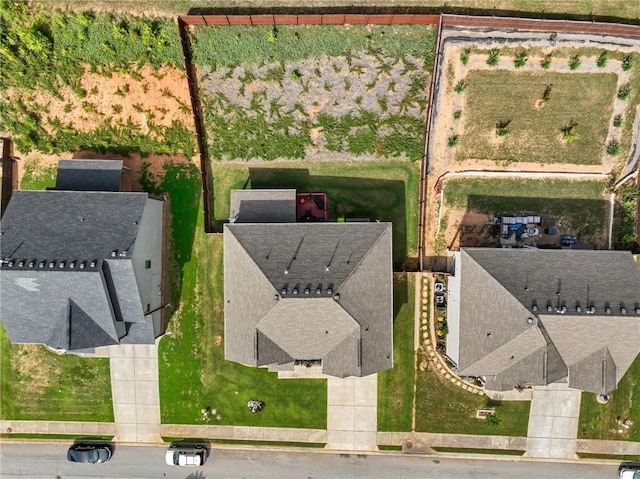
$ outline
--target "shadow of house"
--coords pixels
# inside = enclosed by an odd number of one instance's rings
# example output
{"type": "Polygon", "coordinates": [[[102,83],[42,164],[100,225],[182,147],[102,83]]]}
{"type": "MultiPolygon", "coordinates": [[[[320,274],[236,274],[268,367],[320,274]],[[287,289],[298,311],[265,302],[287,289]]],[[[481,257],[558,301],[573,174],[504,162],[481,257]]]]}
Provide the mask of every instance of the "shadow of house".
{"type": "MultiPolygon", "coordinates": [[[[328,215],[331,221],[340,218],[355,218],[392,223],[393,253],[394,270],[403,269],[407,258],[406,183],[400,180],[387,180],[368,178],[311,175],[308,169],[280,168],[250,168],[248,178],[244,185],[244,189],[295,189],[300,192],[325,192],[328,198],[328,215]]],[[[216,218],[216,231],[221,231],[223,223],[228,222],[228,218],[216,218]]]]}

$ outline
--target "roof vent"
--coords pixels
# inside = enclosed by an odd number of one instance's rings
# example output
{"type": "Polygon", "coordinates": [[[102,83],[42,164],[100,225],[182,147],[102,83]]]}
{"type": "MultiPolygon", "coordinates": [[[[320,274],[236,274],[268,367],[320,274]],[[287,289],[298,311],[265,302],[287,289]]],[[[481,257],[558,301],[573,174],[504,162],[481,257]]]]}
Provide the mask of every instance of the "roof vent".
{"type": "Polygon", "coordinates": [[[294,287],[292,291],[293,294],[295,295],[299,294],[297,293],[299,292],[297,287],[294,287]]]}
{"type": "Polygon", "coordinates": [[[309,293],[310,295],[310,288],[308,287],[307,286],[304,290],[304,294],[308,295],[309,293]]]}
{"type": "Polygon", "coordinates": [[[582,307],[580,305],[576,305],[576,312],[580,312],[578,313],[582,312],[582,307]]]}
{"type": "Polygon", "coordinates": [[[563,305],[560,310],[561,314],[565,314],[567,311],[567,307],[564,305],[563,305]]]}
{"type": "Polygon", "coordinates": [[[611,309],[608,305],[605,309],[605,313],[610,314],[611,314],[611,309]]]}
{"type": "Polygon", "coordinates": [[[324,270],[327,272],[331,271],[330,270],[330,265],[325,265],[324,270]]]}
{"type": "Polygon", "coordinates": [[[117,250],[113,250],[111,253],[111,257],[116,257],[118,253],[118,251],[117,250]]]}
{"type": "Polygon", "coordinates": [[[50,261],[48,266],[49,268],[53,268],[55,265],[55,261],[50,261]]]}
{"type": "Polygon", "coordinates": [[[61,261],[58,266],[60,267],[58,268],[64,268],[66,264],[65,261],[61,261]]]}
{"type": "Polygon", "coordinates": [[[43,268],[45,265],[45,261],[43,260],[39,262],[38,266],[39,268],[43,268]]]}
{"type": "Polygon", "coordinates": [[[84,269],[86,265],[86,261],[82,261],[79,265],[80,270],[81,269],[84,269]]]}
{"type": "Polygon", "coordinates": [[[339,301],[340,299],[340,293],[336,293],[333,297],[333,298],[335,301],[339,301]]]}
{"type": "Polygon", "coordinates": [[[26,261],[23,260],[19,261],[18,265],[19,267],[23,267],[25,263],[25,262],[26,261]]]}
{"type": "Polygon", "coordinates": [[[547,312],[551,312],[553,311],[553,307],[551,305],[547,305],[547,312]]]}
{"type": "Polygon", "coordinates": [[[69,266],[69,268],[73,269],[74,268],[75,268],[76,263],[74,262],[76,261],[70,261],[69,266]]]}
{"type": "Polygon", "coordinates": [[[283,296],[287,294],[287,288],[285,287],[284,286],[281,290],[281,295],[283,296]]]}
{"type": "Polygon", "coordinates": [[[36,261],[32,260],[28,263],[28,267],[31,268],[33,268],[35,266],[35,262],[36,261]]]}
{"type": "Polygon", "coordinates": [[[119,253],[120,258],[121,257],[126,257],[128,252],[126,251],[128,250],[124,250],[119,253]]]}
{"type": "Polygon", "coordinates": [[[527,318],[527,322],[528,324],[532,324],[534,323],[534,319],[532,317],[528,317],[530,318],[527,318]]]}
{"type": "Polygon", "coordinates": [[[277,301],[279,301],[280,297],[277,293],[274,295],[274,300],[277,301]]]}
{"type": "Polygon", "coordinates": [[[592,306],[589,308],[589,312],[592,314],[594,314],[596,311],[596,307],[594,306],[592,306]]]}
{"type": "Polygon", "coordinates": [[[329,295],[333,294],[333,289],[330,287],[328,287],[327,290],[327,295],[329,295]]]}
{"type": "Polygon", "coordinates": [[[317,287],[315,293],[316,291],[316,295],[320,295],[322,291],[321,288],[322,287],[317,287]]]}
{"type": "Polygon", "coordinates": [[[531,308],[533,312],[537,312],[538,310],[538,308],[536,304],[533,304],[531,308]]]}
{"type": "Polygon", "coordinates": [[[640,315],[640,307],[636,307],[635,309],[635,313],[638,315],[640,315]]]}
{"type": "Polygon", "coordinates": [[[284,269],[284,274],[287,275],[285,274],[289,274],[289,269],[287,268],[284,269]]]}
{"type": "Polygon", "coordinates": [[[621,314],[627,314],[627,309],[623,306],[621,306],[620,310],[621,314]]]}
{"type": "Polygon", "coordinates": [[[14,260],[9,260],[8,262],[8,266],[11,267],[15,266],[14,265],[14,260]]]}
{"type": "Polygon", "coordinates": [[[91,261],[89,266],[92,268],[96,267],[96,260],[93,260],[91,261]]]}

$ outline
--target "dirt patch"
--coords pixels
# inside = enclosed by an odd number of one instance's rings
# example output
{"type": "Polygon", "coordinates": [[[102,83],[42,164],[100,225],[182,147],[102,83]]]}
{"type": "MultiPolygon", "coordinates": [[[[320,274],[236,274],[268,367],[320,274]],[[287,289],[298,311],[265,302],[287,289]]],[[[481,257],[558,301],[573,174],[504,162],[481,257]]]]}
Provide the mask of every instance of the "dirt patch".
{"type": "Polygon", "coordinates": [[[40,113],[42,126],[51,133],[59,124],[68,125],[76,130],[86,132],[94,130],[106,122],[113,126],[125,126],[130,122],[147,133],[155,127],[169,127],[175,120],[195,132],[187,82],[184,72],[172,67],[165,67],[155,70],[146,66],[139,69],[135,77],[114,72],[110,75],[93,73],[86,67],[78,88],[74,90],[66,86],[59,89],[57,97],[42,89],[28,90],[8,90],[6,96],[7,101],[21,101],[28,105],[37,106],[29,109],[40,113]]]}
{"type": "Polygon", "coordinates": [[[51,366],[48,362],[43,360],[42,353],[42,346],[20,344],[22,345],[14,345],[14,353],[11,360],[13,368],[18,373],[21,378],[26,379],[20,381],[21,388],[27,388],[37,390],[48,387],[52,376],[50,373],[51,366]]]}
{"type": "Polygon", "coordinates": [[[463,209],[447,209],[448,219],[448,225],[445,234],[445,240],[448,248],[456,250],[462,247],[487,246],[496,246],[496,240],[491,235],[491,217],[486,214],[474,212],[470,212],[463,209]]]}

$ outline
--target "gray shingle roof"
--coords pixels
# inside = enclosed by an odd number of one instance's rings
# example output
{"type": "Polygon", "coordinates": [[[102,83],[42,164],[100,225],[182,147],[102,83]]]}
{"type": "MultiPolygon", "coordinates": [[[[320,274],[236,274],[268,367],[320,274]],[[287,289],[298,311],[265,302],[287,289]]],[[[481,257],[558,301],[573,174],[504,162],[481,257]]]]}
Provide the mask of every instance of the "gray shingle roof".
{"type": "Polygon", "coordinates": [[[224,230],[225,337],[225,354],[228,359],[251,365],[263,364],[261,356],[275,357],[282,353],[268,352],[269,344],[258,343],[265,336],[283,352],[294,359],[323,359],[323,371],[337,376],[364,375],[390,368],[392,364],[392,286],[391,225],[387,223],[290,223],[286,224],[228,224],[224,230]],[[338,357],[333,353],[340,348],[345,349],[338,357]]]}
{"type": "Polygon", "coordinates": [[[493,386],[511,387],[522,383],[513,382],[529,376],[531,383],[544,384],[569,376],[569,382],[585,390],[596,392],[607,392],[614,388],[640,351],[640,315],[635,314],[635,308],[640,306],[640,274],[629,252],[614,251],[489,249],[485,248],[463,248],[461,252],[462,270],[460,308],[460,373],[464,375],[490,375],[493,386]],[[527,357],[520,365],[516,375],[511,368],[511,356],[516,358],[527,357]],[[539,340],[529,342],[521,339],[537,329],[541,334],[539,340]],[[532,351],[544,351],[543,363],[532,351]],[[595,313],[586,313],[590,306],[595,306],[595,313]],[[603,363],[609,368],[603,372],[603,363]]]}
{"type": "Polygon", "coordinates": [[[56,186],[56,190],[88,191],[110,191],[115,192],[120,191],[122,175],[123,160],[60,160],[58,164],[56,186]]]}
{"type": "Polygon", "coordinates": [[[232,222],[239,223],[292,223],[296,221],[296,189],[249,189],[247,190],[232,190],[230,194],[230,218],[232,222]]]}
{"type": "Polygon", "coordinates": [[[151,318],[144,315],[131,257],[146,202],[151,201],[146,193],[82,192],[71,191],[16,191],[0,223],[2,233],[0,249],[3,261],[0,272],[0,316],[11,341],[18,343],[44,343],[54,348],[77,351],[120,342],[152,343],[155,337],[151,318]]]}

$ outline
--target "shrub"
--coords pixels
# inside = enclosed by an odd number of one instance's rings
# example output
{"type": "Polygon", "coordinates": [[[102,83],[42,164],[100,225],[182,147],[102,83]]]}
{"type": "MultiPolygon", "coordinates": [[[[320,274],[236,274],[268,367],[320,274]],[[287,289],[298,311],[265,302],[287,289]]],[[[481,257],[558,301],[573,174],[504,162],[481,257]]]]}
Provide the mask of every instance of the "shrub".
{"type": "Polygon", "coordinates": [[[447,143],[449,147],[455,147],[457,146],[459,142],[459,138],[458,135],[453,135],[449,137],[447,143]]]}
{"type": "Polygon", "coordinates": [[[553,84],[550,84],[546,86],[544,91],[543,92],[542,98],[541,98],[544,103],[546,103],[550,100],[550,96],[552,89],[553,84]]]}
{"type": "Polygon", "coordinates": [[[525,52],[521,51],[522,52],[517,53],[514,59],[514,65],[516,68],[520,68],[524,67],[528,60],[528,58],[525,52]]]}
{"type": "Polygon", "coordinates": [[[510,133],[510,129],[508,127],[511,122],[511,120],[505,120],[498,122],[496,125],[496,136],[501,137],[505,136],[510,133]]]}
{"type": "Polygon", "coordinates": [[[568,143],[578,140],[580,137],[575,128],[579,125],[572,119],[568,124],[561,129],[562,134],[564,140],[568,143]]]}
{"type": "Polygon", "coordinates": [[[607,154],[614,156],[618,155],[620,152],[620,146],[617,140],[613,139],[612,139],[607,143],[606,148],[606,150],[607,154]]]}
{"type": "Polygon", "coordinates": [[[613,124],[614,127],[621,127],[623,122],[622,115],[619,114],[614,117],[613,124]]]}
{"type": "Polygon", "coordinates": [[[631,87],[628,83],[622,86],[621,86],[619,90],[618,89],[617,97],[622,100],[627,100],[630,95],[631,91],[631,87]]]}
{"type": "Polygon", "coordinates": [[[624,71],[628,71],[632,69],[634,65],[633,58],[630,56],[626,56],[628,57],[625,57],[622,63],[622,68],[624,71]]]}
{"type": "Polygon", "coordinates": [[[605,67],[608,61],[608,55],[606,51],[603,51],[598,57],[596,63],[599,68],[601,68],[605,67]]]}
{"type": "Polygon", "coordinates": [[[463,80],[460,80],[454,87],[454,91],[457,93],[461,93],[465,91],[467,87],[467,83],[463,80]]]}
{"type": "Polygon", "coordinates": [[[581,63],[581,59],[580,59],[579,55],[575,55],[570,58],[569,62],[569,66],[570,70],[576,70],[580,67],[581,63]]]}
{"type": "Polygon", "coordinates": [[[552,59],[551,55],[547,55],[540,61],[540,65],[543,69],[547,69],[551,66],[552,60],[552,59]]]}
{"type": "Polygon", "coordinates": [[[491,49],[488,55],[487,61],[486,63],[491,66],[495,66],[497,65],[499,60],[500,52],[498,49],[491,49]]]}
{"type": "Polygon", "coordinates": [[[490,413],[485,418],[487,423],[492,426],[498,426],[501,422],[501,418],[500,418],[494,413],[490,413]]]}
{"type": "Polygon", "coordinates": [[[462,111],[460,110],[458,110],[454,112],[453,117],[456,120],[460,119],[462,115],[462,111]]]}
{"type": "Polygon", "coordinates": [[[471,52],[467,49],[466,49],[462,51],[460,55],[460,60],[463,65],[467,65],[469,59],[470,53],[471,52]]]}

